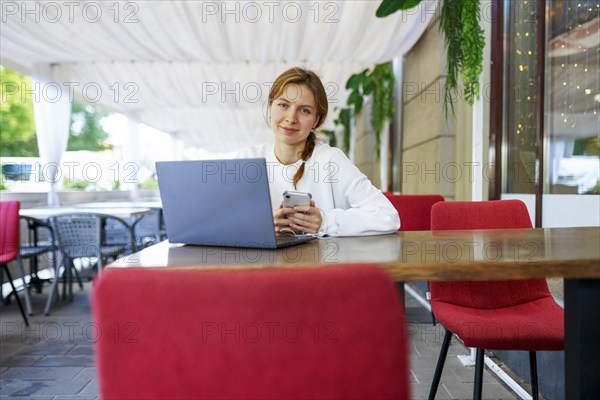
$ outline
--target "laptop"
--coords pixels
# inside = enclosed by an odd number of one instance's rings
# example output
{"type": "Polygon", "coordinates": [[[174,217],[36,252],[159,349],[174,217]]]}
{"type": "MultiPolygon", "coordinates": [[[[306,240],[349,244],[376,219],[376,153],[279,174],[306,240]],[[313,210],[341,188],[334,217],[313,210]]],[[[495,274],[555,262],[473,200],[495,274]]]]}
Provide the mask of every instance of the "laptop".
{"type": "Polygon", "coordinates": [[[249,158],[245,159],[177,161],[156,162],[156,169],[168,240],[172,243],[195,245],[259,248],[272,249],[300,244],[316,238],[314,235],[275,234],[265,158],[249,158]]]}

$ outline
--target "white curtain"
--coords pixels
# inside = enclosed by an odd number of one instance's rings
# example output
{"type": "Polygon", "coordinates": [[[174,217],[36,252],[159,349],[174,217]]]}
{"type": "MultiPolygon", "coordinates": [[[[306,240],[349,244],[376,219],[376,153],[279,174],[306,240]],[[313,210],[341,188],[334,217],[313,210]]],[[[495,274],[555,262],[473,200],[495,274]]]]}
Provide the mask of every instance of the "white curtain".
{"type": "MultiPolygon", "coordinates": [[[[325,84],[332,109],[344,105],[348,94],[344,84],[351,75],[380,62],[389,61],[404,54],[414,45],[433,18],[439,5],[438,0],[425,0],[413,9],[381,19],[374,17],[380,0],[355,0],[297,1],[265,1],[200,1],[86,2],[74,6],[71,19],[70,6],[59,2],[47,7],[44,2],[34,2],[48,14],[59,7],[61,13],[34,21],[31,14],[7,15],[0,34],[3,62],[27,68],[32,62],[56,65],[52,72],[60,82],[70,82],[76,94],[92,104],[128,115],[136,114],[141,122],[170,133],[176,132],[185,143],[217,151],[234,151],[238,148],[262,142],[271,138],[262,114],[270,85],[277,75],[292,66],[303,66],[316,70],[325,84]]],[[[323,127],[331,128],[331,118],[323,127]]]]}
{"type": "Polygon", "coordinates": [[[62,174],[60,167],[61,156],[66,150],[68,141],[70,124],[71,101],[68,90],[53,78],[53,66],[46,64],[35,64],[32,78],[34,115],[39,153],[42,160],[44,179],[51,184],[48,194],[48,206],[59,206],[60,202],[56,189],[56,184],[62,174]]]}

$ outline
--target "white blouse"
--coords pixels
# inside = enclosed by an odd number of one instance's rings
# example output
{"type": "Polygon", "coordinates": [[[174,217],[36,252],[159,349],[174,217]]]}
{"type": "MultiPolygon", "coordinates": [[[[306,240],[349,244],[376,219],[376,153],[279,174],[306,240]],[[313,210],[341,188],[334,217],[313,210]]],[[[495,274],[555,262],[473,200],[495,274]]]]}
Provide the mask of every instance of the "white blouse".
{"type": "Polygon", "coordinates": [[[246,148],[237,154],[237,158],[266,158],[272,208],[278,209],[283,200],[283,191],[294,190],[311,193],[316,207],[320,210],[323,220],[318,235],[341,236],[354,236],[384,234],[398,231],[400,224],[399,215],[393,206],[380,190],[374,187],[369,180],[345,155],[340,149],[318,142],[311,157],[306,162],[304,173],[295,189],[293,185],[293,177],[301,164],[302,160],[290,165],[281,164],[275,156],[274,142],[246,148]]]}

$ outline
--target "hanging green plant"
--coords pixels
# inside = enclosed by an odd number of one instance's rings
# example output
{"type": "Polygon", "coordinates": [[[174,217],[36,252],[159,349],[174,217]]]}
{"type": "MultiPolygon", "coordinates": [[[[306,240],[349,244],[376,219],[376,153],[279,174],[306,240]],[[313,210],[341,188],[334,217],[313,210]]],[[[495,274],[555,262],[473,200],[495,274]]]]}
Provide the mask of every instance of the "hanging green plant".
{"type": "Polygon", "coordinates": [[[372,95],[373,103],[371,117],[371,122],[376,138],[376,147],[377,155],[379,155],[381,133],[383,130],[386,122],[392,119],[395,111],[394,92],[395,77],[390,63],[377,64],[372,72],[368,76],[365,89],[365,95],[372,95]]]}
{"type": "MultiPolygon", "coordinates": [[[[447,51],[446,60],[446,66],[447,74],[443,93],[444,101],[443,105],[445,114],[448,115],[448,109],[454,116],[454,106],[455,98],[458,92],[458,74],[462,76],[463,86],[463,93],[465,101],[472,106],[475,100],[480,98],[479,76],[483,69],[483,51],[485,44],[485,39],[483,31],[480,26],[480,0],[443,0],[440,16],[440,31],[443,33],[447,51]]],[[[418,5],[421,0],[383,0],[375,13],[377,17],[383,18],[399,10],[407,10],[418,5]]]]}
{"type": "Polygon", "coordinates": [[[463,86],[463,93],[465,100],[471,106],[475,100],[480,98],[479,76],[483,69],[483,49],[485,45],[485,37],[479,23],[480,19],[480,5],[478,0],[453,0],[443,2],[440,18],[440,28],[444,35],[447,51],[447,75],[444,87],[444,109],[447,115],[449,105],[454,116],[454,103],[452,95],[458,92],[458,74],[462,74],[463,86]],[[460,25],[455,21],[461,21],[460,25]]]}
{"type": "Polygon", "coordinates": [[[376,15],[379,19],[387,16],[397,11],[402,10],[407,10],[412,8],[418,5],[421,0],[383,0],[382,2],[376,11],[376,15]]]}
{"type": "MultiPolygon", "coordinates": [[[[356,115],[360,113],[365,102],[365,97],[372,96],[372,100],[371,125],[375,134],[376,142],[376,154],[378,158],[381,144],[380,137],[386,122],[392,119],[395,111],[394,94],[395,77],[390,63],[376,64],[373,70],[366,69],[351,76],[346,83],[346,89],[351,90],[347,100],[347,105],[351,108],[343,108],[339,110],[338,116],[334,121],[335,126],[343,126],[344,138],[344,150],[348,155],[349,149],[352,111],[356,115]]],[[[324,132],[330,139],[333,135],[333,131],[324,131],[324,132]]]]}
{"type": "Polygon", "coordinates": [[[346,154],[350,153],[349,152],[350,143],[351,123],[351,110],[348,108],[344,108],[340,110],[338,118],[333,122],[337,125],[342,125],[344,134],[343,137],[343,149],[346,154]]]}

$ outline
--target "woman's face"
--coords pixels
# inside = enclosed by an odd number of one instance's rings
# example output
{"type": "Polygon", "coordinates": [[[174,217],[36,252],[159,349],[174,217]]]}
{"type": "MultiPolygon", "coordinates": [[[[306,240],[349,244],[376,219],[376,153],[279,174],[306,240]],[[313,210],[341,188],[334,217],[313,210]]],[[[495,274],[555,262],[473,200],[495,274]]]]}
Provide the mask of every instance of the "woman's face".
{"type": "Polygon", "coordinates": [[[271,127],[275,135],[275,140],[281,143],[291,145],[303,145],[312,129],[316,127],[318,120],[314,94],[306,85],[288,84],[284,89],[280,97],[274,99],[270,107],[271,121],[271,127]]]}

